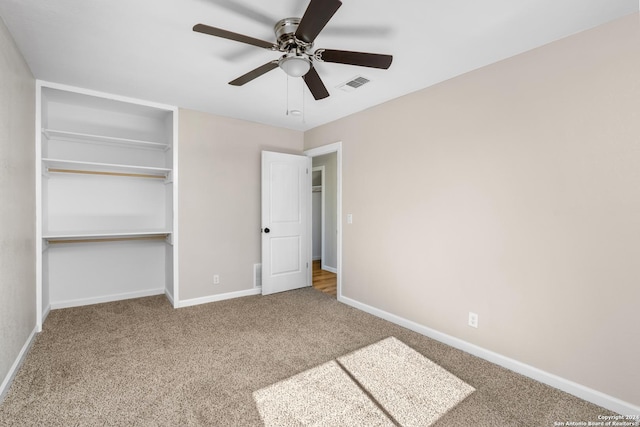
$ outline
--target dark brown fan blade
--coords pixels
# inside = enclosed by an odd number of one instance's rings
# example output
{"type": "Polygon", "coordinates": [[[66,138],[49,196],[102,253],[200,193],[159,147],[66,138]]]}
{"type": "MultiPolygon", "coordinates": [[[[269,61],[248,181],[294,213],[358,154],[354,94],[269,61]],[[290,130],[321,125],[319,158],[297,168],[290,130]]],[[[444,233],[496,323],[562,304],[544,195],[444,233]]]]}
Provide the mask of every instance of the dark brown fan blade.
{"type": "Polygon", "coordinates": [[[314,97],[315,100],[323,99],[329,96],[329,93],[326,88],[318,74],[316,70],[312,67],[307,74],[303,76],[304,81],[314,97]]]}
{"type": "Polygon", "coordinates": [[[320,57],[322,61],[327,62],[347,64],[375,68],[388,69],[392,62],[393,57],[389,55],[348,51],[326,49],[320,50],[321,54],[320,57]]]}
{"type": "Polygon", "coordinates": [[[240,42],[264,48],[271,49],[274,45],[273,43],[236,33],[202,24],[198,24],[193,27],[193,31],[240,42]]]}
{"type": "Polygon", "coordinates": [[[296,38],[307,43],[312,43],[331,18],[342,4],[340,0],[311,0],[299,24],[295,34],[296,38]]]}
{"type": "Polygon", "coordinates": [[[237,86],[241,86],[266,73],[278,67],[278,61],[274,60],[263,65],[228,83],[231,85],[237,86]]]}

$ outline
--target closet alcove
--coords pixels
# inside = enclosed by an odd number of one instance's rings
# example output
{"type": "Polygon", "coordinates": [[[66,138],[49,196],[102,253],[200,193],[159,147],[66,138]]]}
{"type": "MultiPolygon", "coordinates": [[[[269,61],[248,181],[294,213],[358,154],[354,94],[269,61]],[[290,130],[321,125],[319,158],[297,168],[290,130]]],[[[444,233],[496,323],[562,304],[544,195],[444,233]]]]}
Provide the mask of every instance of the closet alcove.
{"type": "Polygon", "coordinates": [[[177,182],[176,157],[178,108],[45,82],[38,82],[36,155],[37,165],[38,258],[37,262],[39,326],[50,309],[69,307],[165,293],[172,303],[178,297],[175,262],[177,182]]]}

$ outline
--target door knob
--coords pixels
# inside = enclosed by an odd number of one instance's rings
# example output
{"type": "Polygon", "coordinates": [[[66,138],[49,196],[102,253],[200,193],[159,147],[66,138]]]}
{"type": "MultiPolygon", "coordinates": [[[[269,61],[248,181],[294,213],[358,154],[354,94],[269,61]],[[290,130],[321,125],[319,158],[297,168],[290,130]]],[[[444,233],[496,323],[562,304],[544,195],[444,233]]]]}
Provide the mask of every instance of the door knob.
{"type": "Polygon", "coordinates": [[[264,231],[264,233],[269,233],[270,231],[270,229],[269,228],[265,228],[264,231]]]}

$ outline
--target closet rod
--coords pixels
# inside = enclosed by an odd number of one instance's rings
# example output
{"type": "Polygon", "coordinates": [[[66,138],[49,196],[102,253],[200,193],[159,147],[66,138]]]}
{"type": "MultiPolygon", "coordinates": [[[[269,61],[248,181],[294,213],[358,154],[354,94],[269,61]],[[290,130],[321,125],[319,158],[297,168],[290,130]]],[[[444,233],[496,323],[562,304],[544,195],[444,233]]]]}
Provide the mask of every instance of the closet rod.
{"type": "Polygon", "coordinates": [[[149,240],[165,240],[167,235],[158,235],[156,236],[148,236],[126,237],[101,238],[81,239],[47,239],[49,244],[74,243],[92,243],[109,242],[126,241],[149,240]]]}
{"type": "Polygon", "coordinates": [[[88,174],[95,175],[120,176],[129,177],[148,178],[165,179],[164,175],[141,174],[135,173],[111,172],[93,171],[81,170],[65,169],[49,168],[47,172],[60,173],[88,174]]]}

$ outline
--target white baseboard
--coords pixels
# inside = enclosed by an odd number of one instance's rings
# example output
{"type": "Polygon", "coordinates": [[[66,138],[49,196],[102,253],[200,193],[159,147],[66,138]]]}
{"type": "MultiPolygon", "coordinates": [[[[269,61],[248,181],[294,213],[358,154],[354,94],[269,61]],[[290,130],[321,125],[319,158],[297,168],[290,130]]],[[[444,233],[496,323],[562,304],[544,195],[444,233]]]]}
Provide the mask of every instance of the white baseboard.
{"type": "Polygon", "coordinates": [[[528,377],[535,380],[573,395],[587,401],[622,415],[640,415],[640,407],[574,382],[510,358],[475,345],[401,317],[346,297],[339,295],[338,300],[343,303],[431,338],[528,377]]]}
{"type": "Polygon", "coordinates": [[[254,295],[259,295],[262,293],[261,288],[255,288],[246,290],[226,293],[222,294],[217,294],[204,297],[196,298],[185,300],[181,300],[177,302],[176,308],[188,307],[207,303],[242,297],[254,295]]]}
{"type": "Polygon", "coordinates": [[[50,306],[53,309],[58,309],[65,308],[88,305],[103,303],[136,298],[165,294],[165,288],[160,288],[158,289],[151,289],[127,293],[116,294],[98,297],[52,302],[50,306]]]}
{"type": "Polygon", "coordinates": [[[335,267],[331,267],[326,265],[322,265],[322,270],[328,271],[332,273],[337,274],[337,269],[335,267]]]}
{"type": "Polygon", "coordinates": [[[167,291],[167,289],[165,289],[164,293],[166,297],[169,301],[171,305],[175,308],[176,308],[174,303],[174,299],[172,294],[167,291]]]}
{"type": "Polygon", "coordinates": [[[0,387],[0,402],[2,402],[17,372],[28,352],[30,348],[34,341],[35,337],[37,333],[37,326],[30,334],[18,355],[16,359],[9,370],[0,387]]]}
{"type": "MultiPolygon", "coordinates": [[[[49,303],[44,309],[42,315],[42,323],[43,325],[45,321],[49,314],[51,310],[51,306],[49,303]]],[[[41,332],[41,330],[40,330],[37,332],[41,332]]]]}

